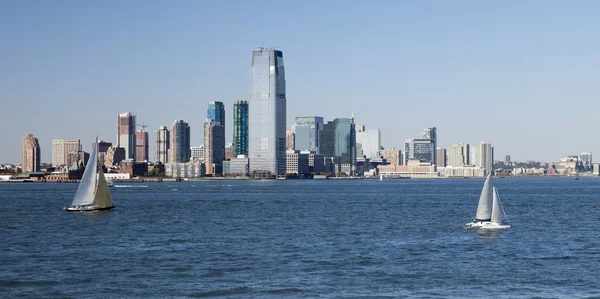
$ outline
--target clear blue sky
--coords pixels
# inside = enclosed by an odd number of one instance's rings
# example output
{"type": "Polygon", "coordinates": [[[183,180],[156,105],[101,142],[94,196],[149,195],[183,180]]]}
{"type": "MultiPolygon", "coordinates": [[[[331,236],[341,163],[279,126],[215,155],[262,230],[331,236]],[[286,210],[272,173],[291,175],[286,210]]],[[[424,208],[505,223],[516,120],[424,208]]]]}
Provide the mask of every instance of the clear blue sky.
{"type": "Polygon", "coordinates": [[[461,142],[469,143],[490,142],[495,147],[497,160],[510,153],[514,160],[556,161],[562,156],[588,151],[600,155],[597,114],[600,109],[600,1],[243,1],[51,1],[5,0],[0,2],[0,95],[2,118],[0,162],[20,162],[20,139],[31,132],[41,141],[43,162],[51,162],[51,139],[81,139],[87,151],[96,133],[104,140],[116,142],[116,114],[131,111],[153,131],[181,118],[191,124],[192,145],[202,144],[202,128],[209,100],[226,103],[228,143],[231,139],[233,101],[248,99],[250,65],[252,50],[257,47],[278,47],[283,51],[286,70],[289,127],[295,116],[318,115],[330,119],[349,116],[354,109],[357,123],[382,130],[383,146],[401,147],[405,138],[418,138],[426,126],[438,127],[438,145],[444,147],[461,142]]]}

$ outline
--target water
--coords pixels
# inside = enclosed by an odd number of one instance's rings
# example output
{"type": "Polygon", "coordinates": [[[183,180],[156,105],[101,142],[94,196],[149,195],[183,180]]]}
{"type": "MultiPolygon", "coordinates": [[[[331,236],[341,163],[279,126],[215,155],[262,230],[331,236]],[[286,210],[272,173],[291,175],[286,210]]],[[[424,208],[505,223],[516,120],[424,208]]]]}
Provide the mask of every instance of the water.
{"type": "Polygon", "coordinates": [[[600,197],[600,179],[545,178],[541,179],[495,179],[496,184],[513,228],[504,231],[484,232],[463,229],[463,225],[473,219],[483,181],[474,179],[439,180],[249,181],[193,181],[177,183],[118,183],[111,190],[117,208],[108,212],[70,213],[61,210],[72,201],[77,184],[0,184],[0,297],[139,297],[195,297],[348,298],[357,297],[422,298],[458,297],[509,298],[600,298],[600,234],[598,228],[600,197]]]}

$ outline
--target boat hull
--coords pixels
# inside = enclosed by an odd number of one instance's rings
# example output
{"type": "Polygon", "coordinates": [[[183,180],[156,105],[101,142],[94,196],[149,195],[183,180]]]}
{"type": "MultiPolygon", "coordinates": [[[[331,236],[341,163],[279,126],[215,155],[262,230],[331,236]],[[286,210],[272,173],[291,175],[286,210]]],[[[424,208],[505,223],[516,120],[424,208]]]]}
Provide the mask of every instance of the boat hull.
{"type": "Polygon", "coordinates": [[[66,211],[71,212],[84,212],[99,211],[103,211],[113,209],[115,206],[108,207],[102,208],[90,206],[91,207],[87,207],[81,208],[71,207],[65,208],[66,211]]]}
{"type": "Polygon", "coordinates": [[[466,224],[465,223],[466,228],[477,229],[492,229],[490,230],[497,229],[507,229],[511,227],[510,225],[507,225],[493,222],[489,221],[474,221],[466,224]]]}

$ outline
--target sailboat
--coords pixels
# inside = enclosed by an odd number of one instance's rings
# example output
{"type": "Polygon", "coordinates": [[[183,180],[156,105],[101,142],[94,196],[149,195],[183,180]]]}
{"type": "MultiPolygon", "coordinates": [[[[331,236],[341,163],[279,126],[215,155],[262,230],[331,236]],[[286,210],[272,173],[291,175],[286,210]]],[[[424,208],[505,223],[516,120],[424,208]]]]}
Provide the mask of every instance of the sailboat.
{"type": "Polygon", "coordinates": [[[98,139],[96,138],[88,164],[85,169],[84,173],[79,185],[73,201],[71,207],[66,208],[67,211],[85,211],[108,210],[115,207],[109,191],[107,182],[102,169],[99,165],[98,160],[98,139]]]}
{"type": "Polygon", "coordinates": [[[383,181],[383,174],[380,174],[380,181],[383,181]]]}
{"type": "Polygon", "coordinates": [[[482,190],[479,201],[475,219],[471,222],[464,225],[468,228],[487,229],[503,229],[510,228],[510,226],[502,223],[504,212],[497,190],[492,184],[492,173],[490,172],[487,177],[482,190]]]}
{"type": "Polygon", "coordinates": [[[573,179],[578,180],[579,180],[579,169],[576,169],[575,178],[573,179]]]}

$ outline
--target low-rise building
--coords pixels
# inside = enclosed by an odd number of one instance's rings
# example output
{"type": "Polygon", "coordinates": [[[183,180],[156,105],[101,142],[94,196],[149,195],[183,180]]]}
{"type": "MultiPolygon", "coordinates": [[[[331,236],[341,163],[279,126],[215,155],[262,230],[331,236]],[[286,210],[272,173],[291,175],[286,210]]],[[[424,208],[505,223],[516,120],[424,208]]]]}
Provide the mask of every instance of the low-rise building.
{"type": "Polygon", "coordinates": [[[485,177],[485,170],[482,168],[471,166],[447,166],[445,167],[437,167],[438,172],[441,177],[485,177]]]}
{"type": "Polygon", "coordinates": [[[186,178],[195,178],[204,177],[206,174],[206,168],[204,163],[188,162],[190,163],[168,163],[164,164],[165,168],[165,174],[167,177],[186,178]]]}
{"type": "Polygon", "coordinates": [[[382,175],[385,177],[394,177],[417,178],[438,178],[439,174],[436,170],[436,165],[430,162],[422,162],[418,160],[408,160],[406,165],[379,165],[378,167],[380,175],[382,175]]]}
{"type": "Polygon", "coordinates": [[[247,176],[249,173],[249,160],[247,156],[245,155],[238,155],[237,157],[230,159],[229,164],[229,171],[224,173],[228,174],[233,175],[233,174],[243,176],[247,176]]]}
{"type": "Polygon", "coordinates": [[[303,153],[298,150],[286,150],[286,173],[291,174],[310,174],[309,159],[309,153],[303,153]]]}

